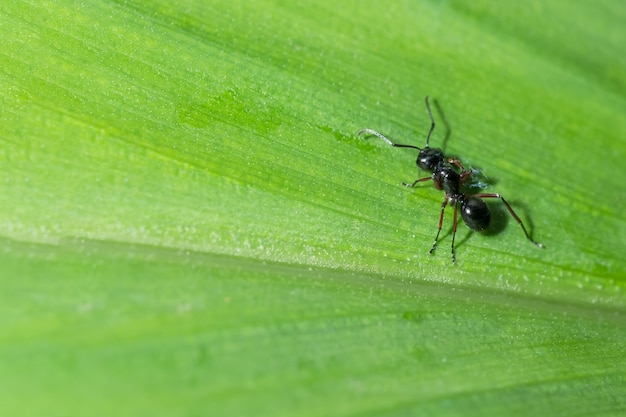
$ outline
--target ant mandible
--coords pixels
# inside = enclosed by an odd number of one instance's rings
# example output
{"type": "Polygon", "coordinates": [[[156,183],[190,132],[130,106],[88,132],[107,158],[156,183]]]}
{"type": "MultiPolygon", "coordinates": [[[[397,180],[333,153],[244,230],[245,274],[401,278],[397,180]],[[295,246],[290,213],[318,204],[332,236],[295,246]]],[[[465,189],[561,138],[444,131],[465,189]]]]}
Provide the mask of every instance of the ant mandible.
{"type": "Polygon", "coordinates": [[[421,182],[433,180],[434,186],[439,190],[443,190],[445,195],[442,205],[437,234],[429,253],[434,253],[443,224],[445,209],[448,204],[454,205],[453,229],[451,249],[452,262],[455,263],[454,245],[457,226],[458,209],[460,205],[462,219],[471,230],[478,231],[483,231],[489,226],[491,218],[489,209],[483,199],[490,198],[497,198],[502,201],[512,216],[521,227],[527,239],[538,247],[545,247],[531,238],[521,220],[506,200],[499,193],[481,193],[473,195],[467,195],[461,191],[461,187],[475,171],[466,169],[456,157],[445,157],[443,151],[439,148],[433,148],[429,147],[429,141],[435,126],[427,95],[424,101],[431,121],[431,125],[424,149],[416,146],[395,143],[377,131],[368,128],[360,130],[356,135],[370,134],[376,136],[392,146],[396,147],[418,149],[419,153],[416,162],[419,169],[433,173],[428,177],[419,178],[411,183],[401,183],[407,187],[412,187],[421,182]]]}

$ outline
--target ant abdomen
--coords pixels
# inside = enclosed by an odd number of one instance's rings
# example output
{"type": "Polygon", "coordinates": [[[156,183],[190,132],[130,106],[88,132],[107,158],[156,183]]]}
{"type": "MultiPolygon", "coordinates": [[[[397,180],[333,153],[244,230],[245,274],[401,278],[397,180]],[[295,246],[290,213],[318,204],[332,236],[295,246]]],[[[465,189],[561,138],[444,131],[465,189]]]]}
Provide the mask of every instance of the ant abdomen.
{"type": "Polygon", "coordinates": [[[490,212],[488,206],[481,198],[474,196],[468,196],[461,200],[461,215],[464,221],[469,228],[475,231],[483,231],[490,225],[490,212]]]}

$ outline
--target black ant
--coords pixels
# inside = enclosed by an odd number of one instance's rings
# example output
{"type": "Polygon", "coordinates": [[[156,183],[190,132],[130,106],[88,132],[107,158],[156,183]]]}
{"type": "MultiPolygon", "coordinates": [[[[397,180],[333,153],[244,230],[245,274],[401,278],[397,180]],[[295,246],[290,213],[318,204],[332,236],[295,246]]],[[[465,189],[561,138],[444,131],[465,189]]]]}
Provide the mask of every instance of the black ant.
{"type": "Polygon", "coordinates": [[[428,177],[419,178],[411,183],[401,183],[407,187],[412,187],[421,182],[432,180],[436,189],[444,191],[445,195],[442,205],[437,234],[429,253],[433,254],[441,231],[446,206],[451,203],[454,207],[453,230],[451,252],[452,262],[455,262],[454,244],[457,227],[458,208],[461,207],[461,216],[466,225],[473,231],[483,231],[490,225],[491,216],[487,204],[482,200],[486,198],[499,198],[505,205],[509,212],[521,227],[527,239],[540,248],[545,247],[531,238],[521,220],[509,204],[499,193],[481,193],[473,195],[467,195],[461,191],[461,187],[475,171],[466,169],[456,157],[445,157],[443,151],[439,148],[433,148],[429,147],[429,141],[435,126],[427,95],[425,102],[431,122],[431,127],[427,137],[425,148],[420,148],[412,145],[396,144],[380,133],[372,129],[362,129],[356,135],[369,134],[376,136],[392,146],[397,147],[417,149],[419,153],[416,162],[419,169],[433,173],[428,177]]]}

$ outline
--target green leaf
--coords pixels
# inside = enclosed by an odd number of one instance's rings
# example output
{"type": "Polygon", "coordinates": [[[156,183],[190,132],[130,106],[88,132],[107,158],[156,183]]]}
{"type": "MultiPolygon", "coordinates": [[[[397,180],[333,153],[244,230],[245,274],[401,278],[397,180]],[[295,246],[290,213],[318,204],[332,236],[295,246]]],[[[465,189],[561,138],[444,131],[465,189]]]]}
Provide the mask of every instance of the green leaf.
{"type": "Polygon", "coordinates": [[[0,415],[166,416],[233,415],[623,415],[626,411],[626,261],[626,215],[623,209],[626,150],[626,55],[625,6],[615,1],[445,2],[170,2],[62,1],[50,2],[5,2],[0,8],[0,106],[0,415]],[[451,264],[452,210],[448,208],[437,251],[429,255],[444,195],[427,181],[409,189],[400,184],[418,178],[414,150],[393,148],[374,137],[356,137],[360,128],[372,128],[401,143],[423,146],[430,123],[423,102],[430,95],[437,126],[430,143],[483,172],[492,186],[508,200],[544,250],[531,244],[500,201],[489,201],[494,223],[488,233],[471,233],[460,220],[456,240],[457,264],[451,264]]]}

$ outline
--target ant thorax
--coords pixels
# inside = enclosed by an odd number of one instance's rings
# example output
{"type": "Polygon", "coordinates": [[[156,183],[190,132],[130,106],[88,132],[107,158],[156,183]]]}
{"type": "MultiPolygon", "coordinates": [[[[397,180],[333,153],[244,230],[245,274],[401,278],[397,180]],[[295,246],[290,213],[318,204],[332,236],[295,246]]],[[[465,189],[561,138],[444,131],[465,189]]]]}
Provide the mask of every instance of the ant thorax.
{"type": "MultiPolygon", "coordinates": [[[[439,190],[443,190],[447,197],[456,199],[460,194],[460,177],[459,175],[452,166],[442,163],[435,171],[432,176],[435,187],[439,190]]],[[[450,203],[454,203],[451,199],[450,203]]]]}

